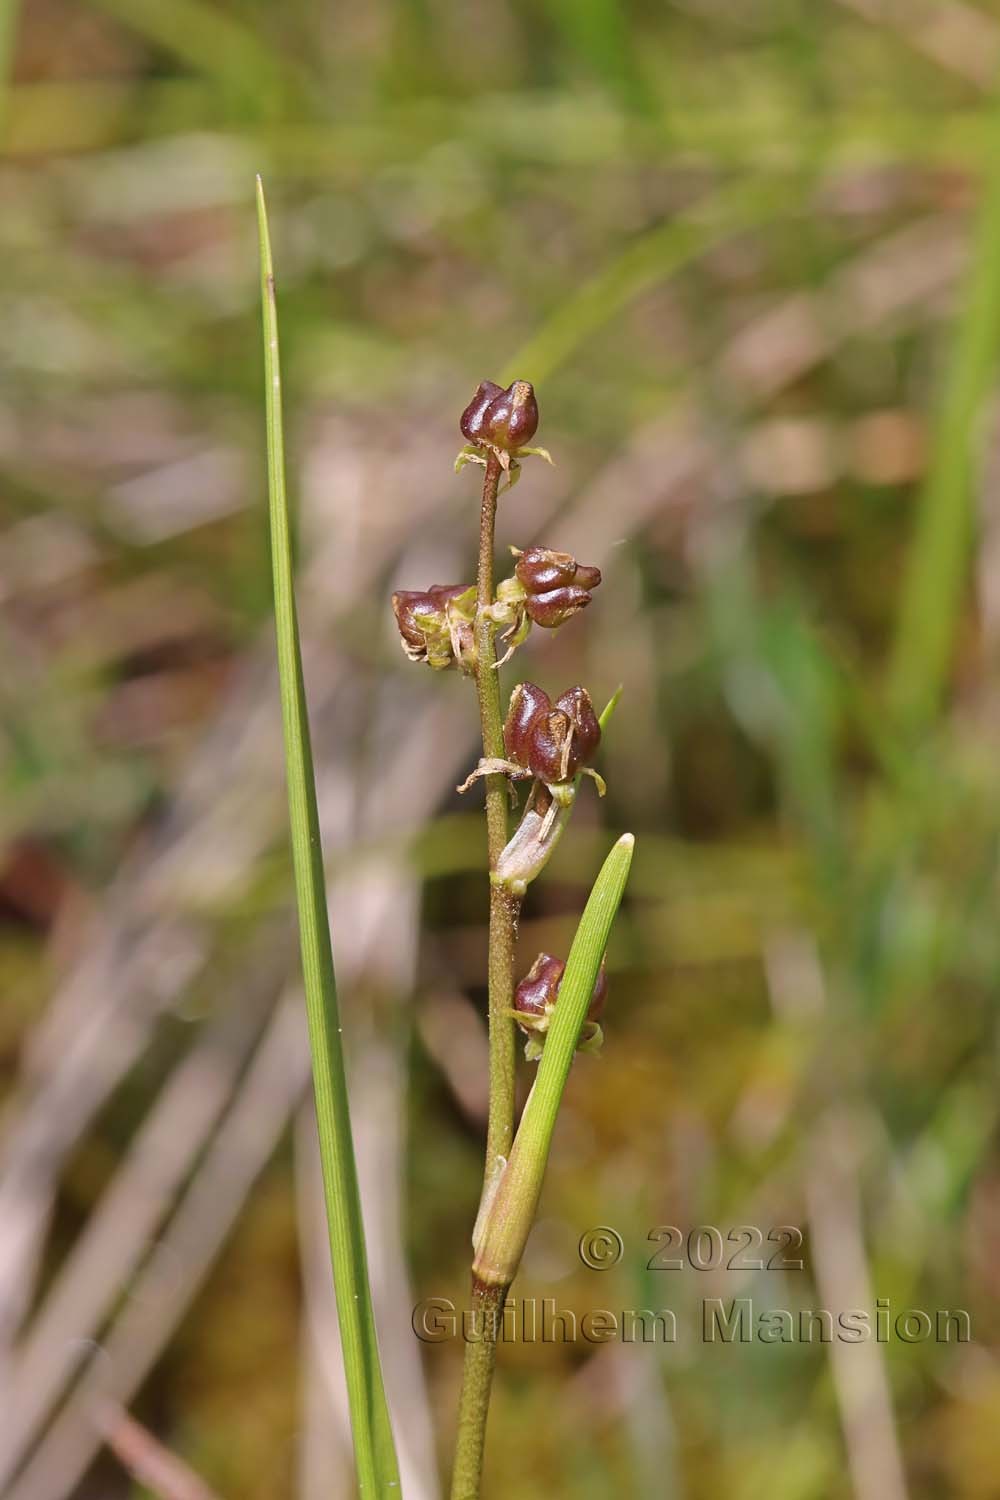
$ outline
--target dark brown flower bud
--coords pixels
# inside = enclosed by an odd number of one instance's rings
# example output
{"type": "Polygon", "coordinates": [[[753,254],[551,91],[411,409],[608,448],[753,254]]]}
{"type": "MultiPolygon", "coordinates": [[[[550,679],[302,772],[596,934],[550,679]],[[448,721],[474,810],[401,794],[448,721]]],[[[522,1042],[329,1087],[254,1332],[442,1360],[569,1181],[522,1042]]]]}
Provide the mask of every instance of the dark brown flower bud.
{"type": "Polygon", "coordinates": [[[404,651],[411,660],[428,663],[434,669],[441,670],[456,664],[464,673],[472,672],[475,659],[474,626],[476,592],[474,587],[466,585],[434,585],[425,591],[396,591],[392,597],[392,604],[404,651]]]}
{"type": "MultiPolygon", "coordinates": [[[[541,1052],[541,1042],[535,1039],[548,1030],[565,970],[565,961],[546,953],[540,953],[528,973],[517,985],[514,996],[514,1009],[519,1028],[533,1040],[529,1045],[529,1057],[536,1060],[541,1052]]],[[[595,983],[580,1039],[580,1045],[587,1050],[599,1050],[601,1035],[598,1023],[605,1007],[608,989],[605,965],[602,961],[595,983]]]]}
{"type": "Polygon", "coordinates": [[[505,751],[513,762],[528,768],[530,752],[529,732],[534,721],[539,715],[551,710],[551,702],[547,693],[534,684],[526,682],[517,685],[512,692],[504,728],[505,751]]]}
{"type": "Polygon", "coordinates": [[[528,973],[518,984],[515,991],[514,1006],[519,1015],[541,1017],[555,1005],[559,984],[565,968],[564,961],[546,953],[540,953],[528,973]]]}
{"type": "Polygon", "coordinates": [[[533,388],[529,382],[515,381],[489,405],[483,415],[482,424],[483,438],[497,448],[512,452],[530,442],[537,430],[539,418],[538,407],[533,388]]]}
{"type": "Polygon", "coordinates": [[[589,762],[600,741],[602,732],[589,695],[580,685],[569,689],[553,705],[545,691],[530,683],[520,683],[513,690],[504,729],[504,742],[507,755],[513,762],[530,770],[535,777],[548,785],[568,782],[589,762]]]}
{"type": "Polygon", "coordinates": [[[487,411],[495,400],[504,394],[503,389],[494,382],[487,380],[480,383],[472,400],[463,413],[460,420],[460,429],[469,442],[479,443],[484,441],[483,422],[487,411]]]}
{"type": "Polygon", "coordinates": [[[588,590],[594,590],[602,582],[602,574],[600,568],[595,565],[588,565],[578,564],[573,581],[576,585],[588,590]]]}
{"type": "Polygon", "coordinates": [[[578,566],[576,559],[568,553],[534,545],[524,550],[519,556],[515,568],[515,575],[529,594],[538,594],[575,582],[578,566]]]}
{"type": "Polygon", "coordinates": [[[402,641],[416,650],[424,651],[425,638],[419,622],[422,620],[427,623],[441,612],[428,592],[400,590],[392,594],[392,605],[402,641]]]}
{"type": "Polygon", "coordinates": [[[470,591],[471,585],[459,584],[461,585],[431,585],[427,591],[428,596],[438,610],[443,612],[447,610],[449,604],[459,600],[470,591]]]}
{"type": "Polygon", "coordinates": [[[579,755],[578,765],[587,765],[592,758],[601,740],[600,724],[587,689],[577,685],[563,693],[556,701],[555,707],[566,713],[572,721],[574,732],[574,752],[579,755]]]}
{"type": "Polygon", "coordinates": [[[523,606],[525,612],[534,623],[545,628],[556,628],[591,602],[592,594],[586,589],[571,584],[526,597],[523,606]]]}
{"type": "Polygon", "coordinates": [[[524,591],[522,607],[531,621],[546,628],[555,628],[590,603],[590,591],[601,582],[601,573],[597,567],[579,564],[571,554],[542,547],[530,547],[520,554],[515,567],[515,578],[524,591]]]}
{"type": "Polygon", "coordinates": [[[556,710],[536,715],[528,732],[528,767],[536,777],[548,785],[568,781],[578,768],[573,752],[573,727],[569,714],[556,710]]]}

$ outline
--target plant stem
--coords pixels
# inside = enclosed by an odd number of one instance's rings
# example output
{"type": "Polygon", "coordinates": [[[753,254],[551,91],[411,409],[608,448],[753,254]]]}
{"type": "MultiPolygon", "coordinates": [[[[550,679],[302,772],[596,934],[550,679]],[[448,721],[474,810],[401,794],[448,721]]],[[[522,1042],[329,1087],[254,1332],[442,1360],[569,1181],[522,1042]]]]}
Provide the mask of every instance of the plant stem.
{"type": "MultiPolygon", "coordinates": [[[[489,1109],[483,1193],[485,1199],[495,1190],[501,1165],[512,1147],[514,1119],[515,1036],[510,1012],[513,1005],[514,954],[520,899],[491,881],[488,974],[489,1008],[489,1109]]],[[[481,1337],[466,1342],[451,1500],[476,1500],[480,1493],[483,1451],[495,1361],[497,1323],[506,1288],[485,1285],[473,1278],[473,1311],[482,1315],[481,1337]]],[[[504,758],[503,721],[495,642],[495,626],[485,612],[493,602],[495,526],[498,489],[502,470],[497,454],[489,452],[483,486],[477,578],[476,673],[484,758],[504,758]]],[[[508,839],[508,786],[502,773],[486,777],[486,809],[490,876],[508,839]]]]}
{"type": "MultiPolygon", "coordinates": [[[[514,948],[520,901],[509,892],[491,883],[488,978],[489,998],[489,1105],[485,1182],[491,1183],[498,1158],[508,1156],[513,1136],[514,1110],[515,1039],[512,1019],[514,948]]],[[[502,470],[496,452],[490,451],[483,484],[477,581],[476,674],[484,757],[499,759],[504,757],[503,722],[495,642],[496,627],[486,614],[494,593],[494,546],[497,493],[502,470]]],[[[494,869],[508,838],[508,784],[502,773],[486,777],[486,813],[490,872],[494,869]]]]}
{"type": "Polygon", "coordinates": [[[451,1500],[479,1500],[486,1426],[496,1355],[496,1341],[507,1287],[487,1286],[473,1279],[472,1295],[473,1333],[480,1335],[466,1342],[451,1493],[451,1500]]]}

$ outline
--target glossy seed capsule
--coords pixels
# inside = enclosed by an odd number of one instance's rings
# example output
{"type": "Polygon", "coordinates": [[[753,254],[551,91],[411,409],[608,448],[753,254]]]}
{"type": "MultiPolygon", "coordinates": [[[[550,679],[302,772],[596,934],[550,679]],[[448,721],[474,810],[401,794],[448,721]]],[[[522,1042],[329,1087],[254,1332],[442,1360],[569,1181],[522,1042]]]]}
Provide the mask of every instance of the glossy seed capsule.
{"type": "Polygon", "coordinates": [[[468,593],[472,586],[467,584],[457,585],[431,585],[427,592],[430,599],[438,610],[443,611],[447,608],[448,604],[468,593]]]}
{"type": "Polygon", "coordinates": [[[590,695],[582,686],[576,685],[561,695],[556,701],[555,707],[564,711],[570,716],[574,727],[574,740],[579,749],[581,758],[580,764],[588,763],[599,745],[601,737],[600,724],[594,709],[590,695]]]}
{"type": "Polygon", "coordinates": [[[512,452],[530,442],[537,430],[539,418],[538,407],[533,388],[529,382],[515,381],[492,401],[483,413],[482,424],[483,438],[494,446],[512,452]]]}
{"type": "Polygon", "coordinates": [[[578,566],[576,559],[571,554],[539,546],[526,548],[518,558],[515,568],[515,575],[529,594],[538,594],[575,582],[578,566]]]}
{"type": "Polygon", "coordinates": [[[492,403],[504,394],[503,389],[493,381],[485,380],[480,383],[473,398],[462,414],[460,421],[460,429],[468,441],[478,443],[484,440],[483,425],[485,416],[492,403]]]}
{"type": "Polygon", "coordinates": [[[601,584],[602,576],[600,568],[595,565],[578,564],[576,570],[573,581],[578,586],[588,590],[592,590],[601,584]]]}
{"type": "Polygon", "coordinates": [[[565,966],[563,961],[547,953],[540,953],[526,976],[520,981],[515,990],[514,1007],[521,1014],[541,1017],[555,1004],[558,988],[565,966]]]}
{"type": "Polygon", "coordinates": [[[514,763],[529,769],[536,778],[550,786],[571,780],[589,762],[600,741],[602,733],[588,692],[578,685],[568,690],[553,704],[544,690],[531,683],[521,683],[513,690],[504,727],[505,752],[514,763]]]}
{"type": "Polygon", "coordinates": [[[551,709],[551,702],[547,693],[535,684],[527,682],[516,685],[512,693],[504,728],[504,741],[506,754],[518,765],[528,767],[530,751],[529,731],[535,718],[551,709]]]}
{"type": "Polygon", "coordinates": [[[425,637],[418,624],[421,619],[428,620],[440,614],[440,609],[427,591],[417,591],[399,590],[392,595],[392,606],[400,634],[404,641],[416,648],[423,648],[425,637]]]}
{"type": "Polygon", "coordinates": [[[536,624],[544,628],[557,628],[573,615],[590,604],[592,596],[588,590],[572,585],[554,588],[544,593],[526,596],[523,607],[528,617],[536,624]]]}
{"type": "Polygon", "coordinates": [[[557,710],[538,715],[533,721],[528,732],[528,767],[536,777],[549,785],[567,781],[579,767],[579,757],[574,755],[572,720],[567,713],[557,710]]]}
{"type": "MultiPolygon", "coordinates": [[[[559,989],[565,970],[565,961],[544,952],[539,954],[528,973],[515,987],[514,1008],[520,1016],[543,1019],[551,1012],[557,1001],[559,989]]],[[[602,962],[593,989],[586,1017],[587,1022],[599,1022],[604,1010],[608,992],[606,965],[602,962]]],[[[520,1024],[525,1031],[532,1029],[530,1019],[520,1024]]]]}

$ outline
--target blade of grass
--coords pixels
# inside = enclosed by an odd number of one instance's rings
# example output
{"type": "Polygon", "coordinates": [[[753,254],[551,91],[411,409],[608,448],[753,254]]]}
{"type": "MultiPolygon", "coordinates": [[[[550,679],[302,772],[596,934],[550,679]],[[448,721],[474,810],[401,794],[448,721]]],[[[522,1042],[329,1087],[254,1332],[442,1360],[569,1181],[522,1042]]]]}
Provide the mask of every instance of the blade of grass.
{"type": "Polygon", "coordinates": [[[993,151],[989,154],[984,196],[963,308],[955,334],[934,433],[931,458],[919,504],[889,673],[888,696],[893,713],[902,730],[917,734],[933,719],[946,683],[960,613],[972,538],[974,469],[981,446],[977,429],[1000,362],[1000,107],[995,107],[993,151]]]}
{"type": "Polygon", "coordinates": [[[269,501],[275,613],[291,831],[303,971],[318,1129],[335,1286],[360,1494],[365,1498],[399,1494],[399,1479],[375,1330],[343,1057],[308,720],[294,592],[289,520],[285,488],[281,391],[274,275],[263,188],[257,177],[266,396],[269,501]]]}
{"type": "Polygon", "coordinates": [[[21,0],[0,0],[0,134],[3,131],[10,88],[17,28],[21,0]]]}

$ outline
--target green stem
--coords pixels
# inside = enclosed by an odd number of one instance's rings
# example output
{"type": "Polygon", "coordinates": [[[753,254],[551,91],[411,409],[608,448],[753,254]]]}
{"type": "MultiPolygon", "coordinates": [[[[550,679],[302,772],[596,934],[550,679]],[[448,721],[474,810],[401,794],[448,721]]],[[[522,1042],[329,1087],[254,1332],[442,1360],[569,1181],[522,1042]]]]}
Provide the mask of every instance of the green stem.
{"type": "MultiPolygon", "coordinates": [[[[491,881],[488,972],[489,1010],[489,1106],[483,1198],[487,1202],[495,1188],[513,1140],[515,1085],[515,1037],[513,1021],[514,954],[520,899],[491,881]]],[[[496,1352],[494,1314],[503,1302],[505,1288],[483,1287],[474,1280],[472,1291],[475,1310],[483,1312],[483,1337],[466,1342],[451,1500],[476,1500],[480,1493],[482,1461],[496,1352]]],[[[495,524],[498,491],[502,468],[497,454],[489,452],[483,486],[477,579],[476,674],[484,758],[502,759],[504,755],[503,722],[495,642],[495,626],[485,611],[493,603],[495,524]]],[[[508,785],[502,773],[486,777],[486,810],[490,876],[508,839],[508,785]]]]}
{"type": "Polygon", "coordinates": [[[479,1500],[486,1424],[496,1357],[496,1337],[507,1288],[497,1286],[486,1286],[474,1280],[472,1291],[473,1332],[478,1335],[466,1342],[456,1448],[450,1500],[479,1500]]]}
{"type": "MultiPolygon", "coordinates": [[[[497,1158],[508,1156],[513,1136],[514,1109],[515,1037],[512,1019],[514,949],[520,901],[509,892],[491,884],[488,976],[490,1079],[485,1181],[489,1183],[495,1174],[497,1158]]],[[[483,484],[477,580],[476,675],[484,757],[498,759],[504,758],[503,721],[495,641],[495,626],[486,613],[494,595],[494,540],[498,488],[502,470],[496,452],[490,451],[483,484]]],[[[486,810],[489,862],[491,874],[508,839],[508,784],[502,773],[486,776],[486,810]]]]}
{"type": "Polygon", "coordinates": [[[491,1180],[496,1171],[498,1159],[508,1157],[513,1136],[515,1081],[516,1039],[511,1014],[513,1007],[515,947],[521,900],[502,887],[491,885],[488,970],[489,1022],[489,1106],[486,1155],[487,1177],[491,1180]]]}

